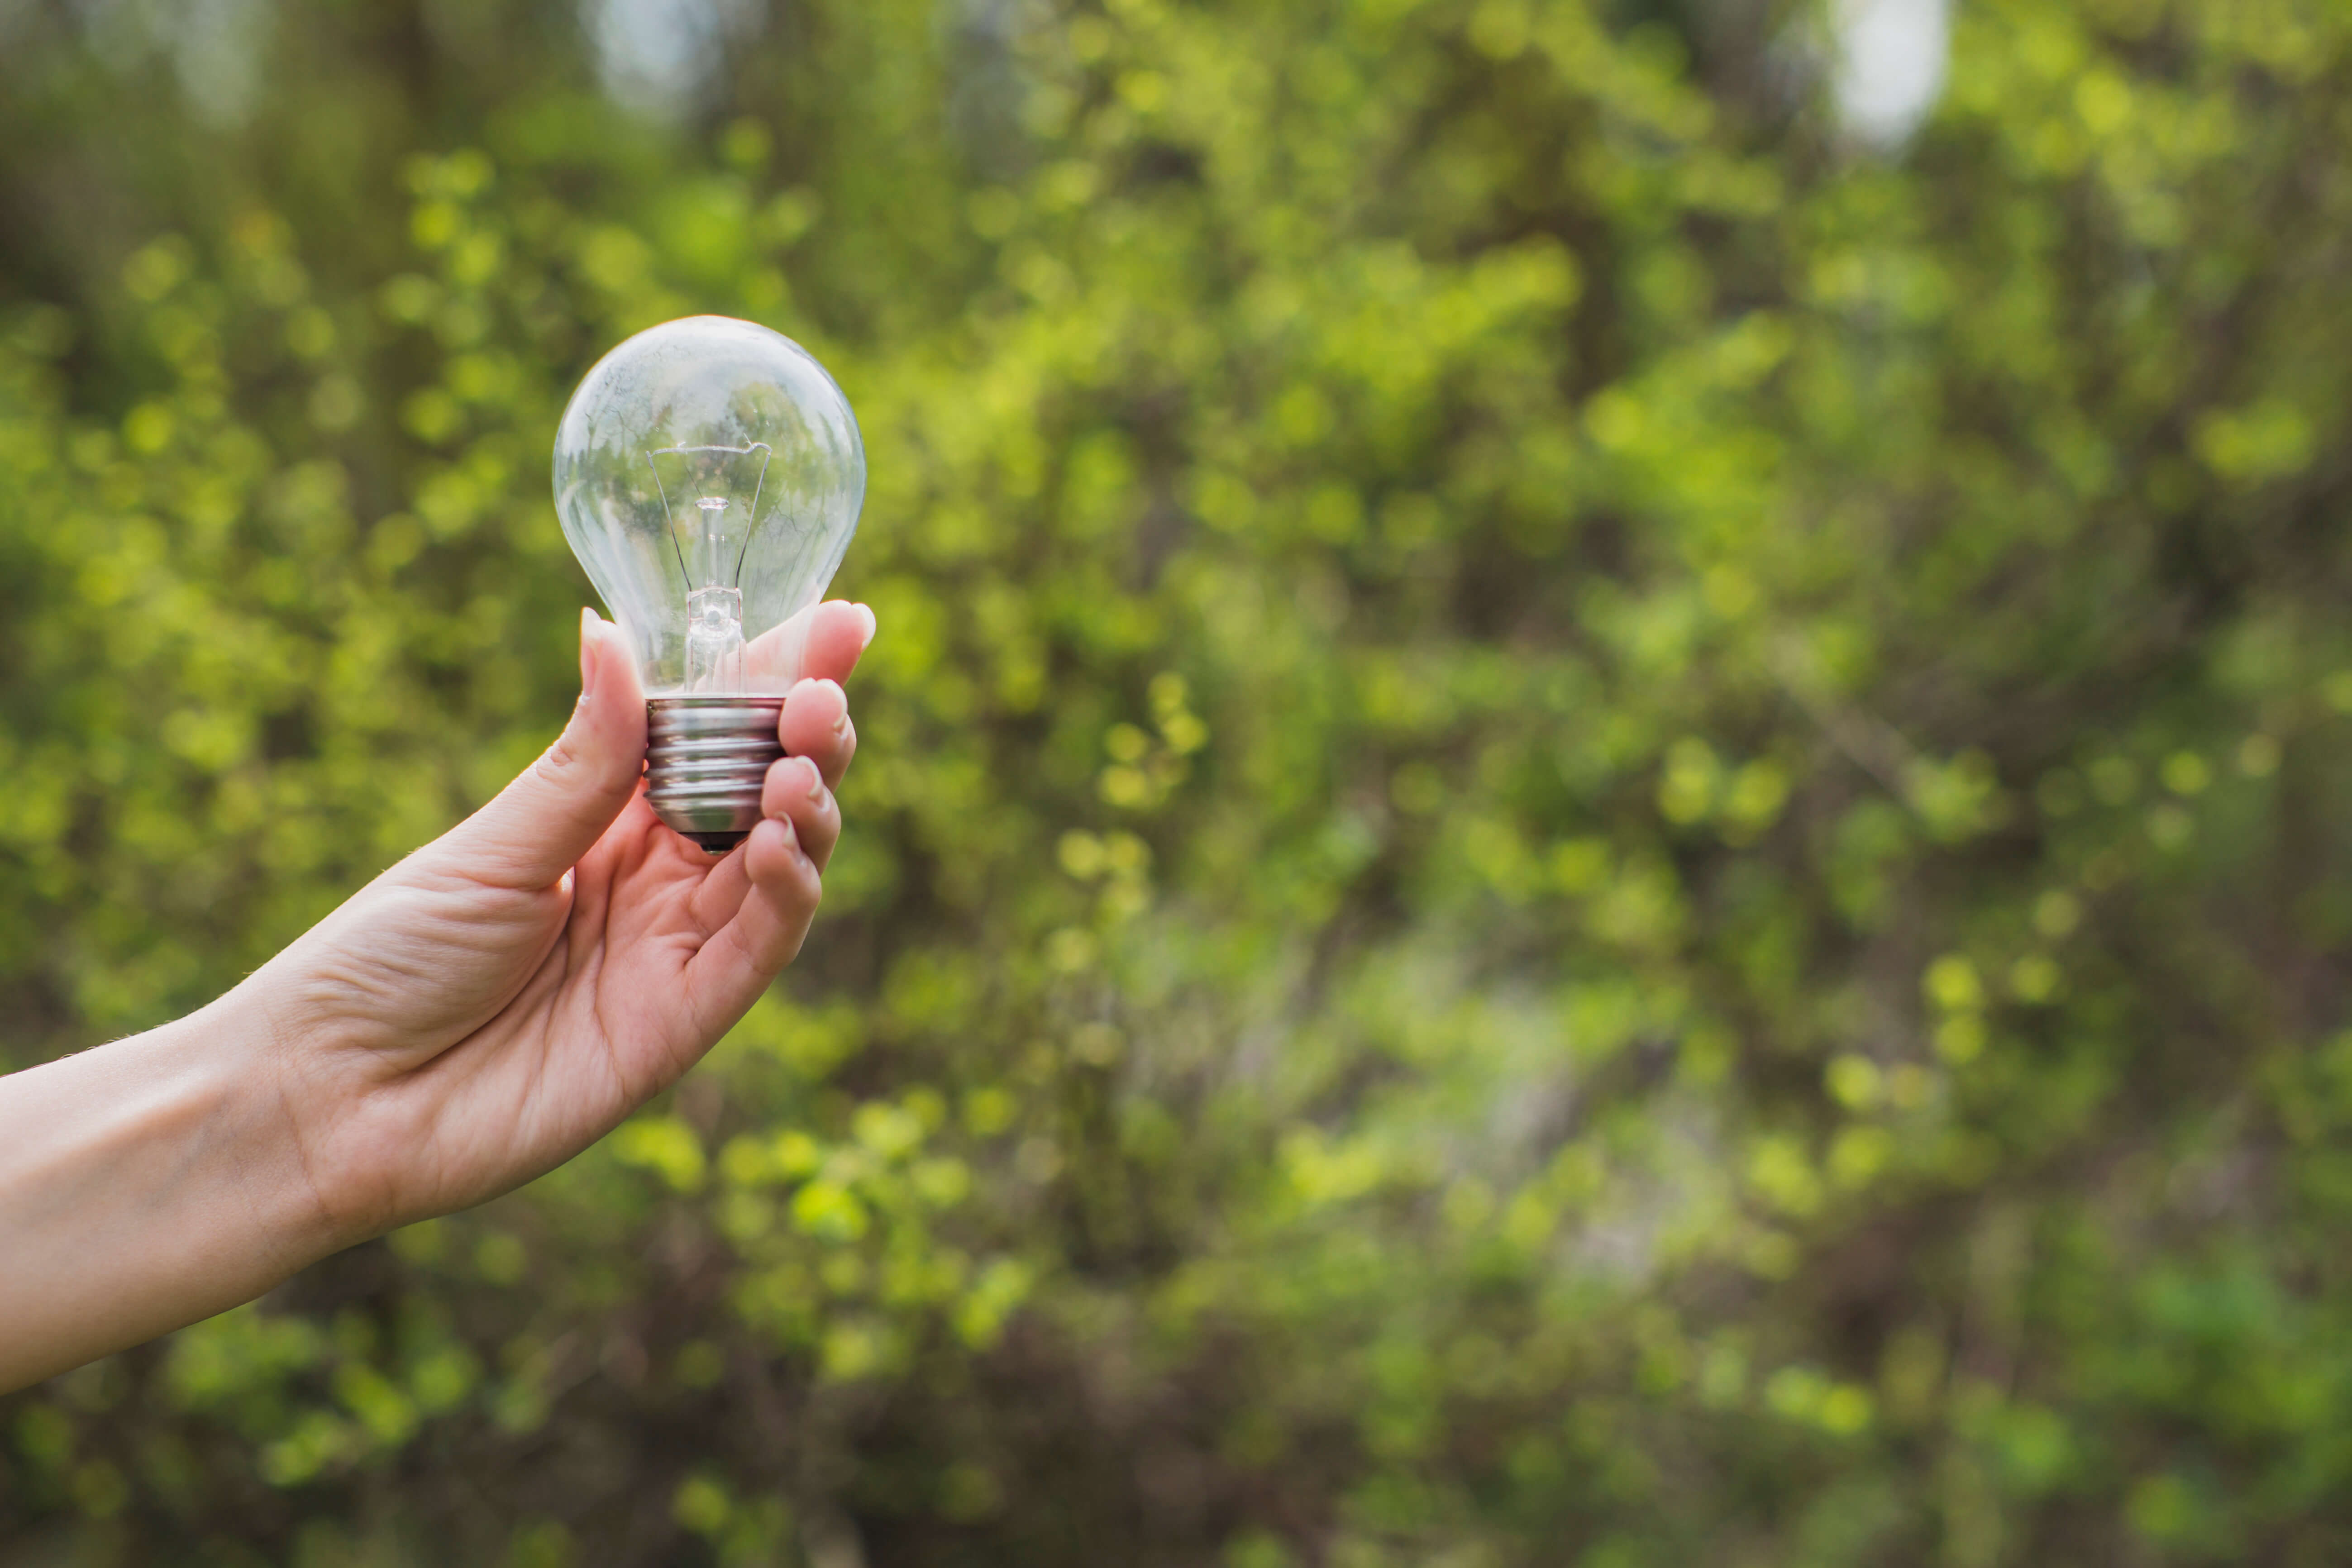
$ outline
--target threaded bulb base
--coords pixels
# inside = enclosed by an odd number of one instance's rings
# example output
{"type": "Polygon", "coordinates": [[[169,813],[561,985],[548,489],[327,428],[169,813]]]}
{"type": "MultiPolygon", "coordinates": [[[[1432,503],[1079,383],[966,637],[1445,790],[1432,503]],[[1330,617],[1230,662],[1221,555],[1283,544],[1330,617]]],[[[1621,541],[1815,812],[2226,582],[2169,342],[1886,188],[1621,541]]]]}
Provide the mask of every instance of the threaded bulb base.
{"type": "Polygon", "coordinates": [[[777,735],[783,698],[732,694],[658,697],[648,700],[647,795],[649,804],[666,825],[712,855],[723,855],[743,840],[761,818],[761,796],[768,767],[785,754],[777,735]]]}

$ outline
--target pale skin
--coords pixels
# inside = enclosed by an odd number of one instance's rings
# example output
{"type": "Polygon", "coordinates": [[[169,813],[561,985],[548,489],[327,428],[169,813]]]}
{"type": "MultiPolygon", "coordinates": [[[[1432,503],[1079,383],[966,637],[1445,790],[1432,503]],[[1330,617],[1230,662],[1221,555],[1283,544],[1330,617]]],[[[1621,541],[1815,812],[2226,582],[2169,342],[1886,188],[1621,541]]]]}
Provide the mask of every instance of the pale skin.
{"type": "Polygon", "coordinates": [[[570,1159],[695,1065],[801,949],[842,824],[833,794],[856,747],[842,686],[874,633],[872,612],[838,600],[818,606],[792,629],[799,670],[778,724],[787,756],[768,771],[760,826],[727,857],[712,858],[660,825],[642,795],[645,707],[619,629],[583,612],[581,700],[555,744],[482,810],[394,866],[236,988],[186,1019],[0,1079],[0,1392],[18,1387],[251,1300],[317,1259],[399,1226],[485,1202],[570,1159]]]}

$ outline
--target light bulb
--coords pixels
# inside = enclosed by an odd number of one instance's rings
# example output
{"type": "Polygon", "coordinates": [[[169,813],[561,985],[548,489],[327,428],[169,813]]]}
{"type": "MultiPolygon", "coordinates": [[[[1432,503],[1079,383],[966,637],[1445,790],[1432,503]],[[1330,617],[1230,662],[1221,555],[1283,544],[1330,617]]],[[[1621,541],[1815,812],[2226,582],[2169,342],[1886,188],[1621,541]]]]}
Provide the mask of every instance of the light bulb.
{"type": "Polygon", "coordinates": [[[553,486],[563,533],[633,649],[648,709],[647,797],[663,822],[714,854],[731,848],[758,823],[766,767],[782,753],[776,731],[784,692],[796,678],[806,612],[819,601],[856,531],[866,475],[860,435],[846,399],[823,366],[791,339],[751,322],[703,315],[653,327],[622,342],[588,372],[562,416],[553,455],[553,486]]]}

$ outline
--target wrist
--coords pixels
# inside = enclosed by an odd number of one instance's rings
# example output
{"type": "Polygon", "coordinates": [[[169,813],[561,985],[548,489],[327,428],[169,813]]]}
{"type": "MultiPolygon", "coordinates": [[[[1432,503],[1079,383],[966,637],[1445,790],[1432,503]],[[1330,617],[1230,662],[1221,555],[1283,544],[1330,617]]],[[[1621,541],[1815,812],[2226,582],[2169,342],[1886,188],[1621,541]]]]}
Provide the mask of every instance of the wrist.
{"type": "Polygon", "coordinates": [[[336,1246],[336,1235],[302,1176],[297,1150],[284,1135],[267,1047],[246,1034],[236,1013],[216,1005],[186,1019],[0,1079],[0,1186],[10,1199],[0,1210],[0,1389],[152,1338],[257,1296],[336,1246]]]}
{"type": "Polygon", "coordinates": [[[364,1044],[365,1029],[318,1002],[301,976],[289,973],[304,944],[297,943],[206,1008],[174,1026],[191,1030],[191,1049],[221,1080],[224,1118],[248,1155],[257,1212],[269,1214],[272,1232],[284,1236],[299,1267],[381,1234],[399,1221],[352,1179],[351,1162],[338,1153],[361,1086],[337,1080],[373,1053],[343,1047],[364,1044]]]}

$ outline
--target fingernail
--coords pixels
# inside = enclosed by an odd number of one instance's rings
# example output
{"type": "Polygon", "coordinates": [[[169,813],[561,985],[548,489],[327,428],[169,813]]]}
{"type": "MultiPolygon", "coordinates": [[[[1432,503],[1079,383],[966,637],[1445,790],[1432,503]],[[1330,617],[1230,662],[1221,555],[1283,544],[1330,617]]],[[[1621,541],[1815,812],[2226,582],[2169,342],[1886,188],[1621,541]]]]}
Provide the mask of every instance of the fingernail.
{"type": "Polygon", "coordinates": [[[803,761],[808,775],[807,798],[813,802],[822,802],[824,796],[824,787],[820,770],[812,761],[803,757],[803,761]]]}
{"type": "Polygon", "coordinates": [[[593,683],[593,665],[591,638],[598,618],[592,607],[583,606],[582,611],[580,638],[580,653],[582,690],[581,695],[584,699],[590,695],[593,683]]]}
{"type": "Polygon", "coordinates": [[[842,711],[831,727],[831,733],[836,739],[843,737],[846,732],[849,722],[845,694],[837,683],[826,679],[823,684],[833,689],[835,692],[842,697],[842,711]]]}
{"type": "Polygon", "coordinates": [[[861,653],[872,642],[877,628],[877,620],[875,613],[869,605],[860,602],[854,605],[863,619],[864,630],[860,647],[861,653]]]}

